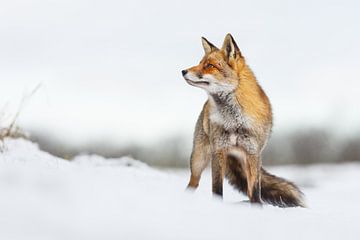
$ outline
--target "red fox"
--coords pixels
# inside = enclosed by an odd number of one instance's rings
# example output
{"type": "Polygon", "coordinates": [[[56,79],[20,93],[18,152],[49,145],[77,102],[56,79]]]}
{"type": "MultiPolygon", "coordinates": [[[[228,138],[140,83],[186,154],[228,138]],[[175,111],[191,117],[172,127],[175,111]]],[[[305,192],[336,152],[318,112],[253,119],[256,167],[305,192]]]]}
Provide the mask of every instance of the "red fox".
{"type": "Polygon", "coordinates": [[[286,180],[270,174],[262,168],[261,154],[268,140],[272,126],[272,112],[269,99],[259,84],[232,36],[228,33],[220,50],[206,39],[202,37],[202,43],[205,54],[199,64],[188,69],[182,70],[182,74],[188,84],[204,89],[208,95],[208,99],[204,105],[197,122],[194,135],[193,148],[190,161],[191,175],[188,188],[197,188],[202,172],[211,160],[212,182],[212,192],[221,197],[223,193],[223,179],[226,177],[231,185],[247,195],[252,203],[267,203],[281,207],[305,206],[302,193],[296,185],[286,180]]]}

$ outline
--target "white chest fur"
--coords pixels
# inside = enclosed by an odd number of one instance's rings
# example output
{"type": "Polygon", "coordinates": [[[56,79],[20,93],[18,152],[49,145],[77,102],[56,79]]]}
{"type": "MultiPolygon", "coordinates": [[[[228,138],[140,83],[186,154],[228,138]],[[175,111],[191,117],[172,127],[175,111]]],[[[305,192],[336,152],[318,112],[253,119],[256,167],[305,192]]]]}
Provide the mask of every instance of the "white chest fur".
{"type": "Polygon", "coordinates": [[[250,127],[251,119],[242,112],[241,107],[237,101],[235,96],[232,94],[228,94],[224,95],[209,95],[210,108],[210,112],[209,117],[211,122],[221,126],[227,130],[236,130],[240,128],[245,128],[250,127]]]}

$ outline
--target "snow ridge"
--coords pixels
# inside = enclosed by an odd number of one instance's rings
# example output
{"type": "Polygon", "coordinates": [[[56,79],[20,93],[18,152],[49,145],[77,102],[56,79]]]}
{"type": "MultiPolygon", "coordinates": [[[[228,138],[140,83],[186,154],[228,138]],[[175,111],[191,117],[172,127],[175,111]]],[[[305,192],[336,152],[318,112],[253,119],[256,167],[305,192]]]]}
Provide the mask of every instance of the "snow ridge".
{"type": "Polygon", "coordinates": [[[360,233],[357,223],[360,216],[360,186],[358,182],[360,166],[356,164],[329,166],[320,165],[308,167],[297,167],[293,166],[270,169],[274,173],[293,180],[301,184],[311,208],[307,209],[298,208],[284,209],[265,205],[262,209],[243,202],[244,197],[226,185],[223,202],[211,197],[209,172],[205,173],[197,192],[191,193],[184,191],[188,176],[188,171],[176,170],[157,170],[141,162],[128,157],[116,159],[108,159],[95,155],[84,155],[76,157],[70,161],[53,156],[39,149],[36,144],[23,139],[5,139],[3,151],[0,155],[0,239],[223,239],[341,239],[357,239],[360,233]]]}

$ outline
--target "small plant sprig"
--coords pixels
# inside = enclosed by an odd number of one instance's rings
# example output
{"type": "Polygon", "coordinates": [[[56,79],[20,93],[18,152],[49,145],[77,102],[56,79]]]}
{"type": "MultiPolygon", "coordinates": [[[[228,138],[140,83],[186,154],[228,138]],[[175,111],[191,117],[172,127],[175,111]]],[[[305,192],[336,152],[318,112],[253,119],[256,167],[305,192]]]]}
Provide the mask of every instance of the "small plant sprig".
{"type": "MultiPolygon", "coordinates": [[[[42,84],[38,84],[30,93],[23,96],[17,111],[13,117],[12,118],[8,125],[2,126],[0,125],[0,151],[2,152],[4,148],[4,139],[9,137],[12,138],[26,138],[26,135],[16,124],[20,114],[32,96],[38,91],[42,84]]],[[[6,115],[4,110],[0,112],[0,123],[3,121],[5,122],[6,115]]]]}

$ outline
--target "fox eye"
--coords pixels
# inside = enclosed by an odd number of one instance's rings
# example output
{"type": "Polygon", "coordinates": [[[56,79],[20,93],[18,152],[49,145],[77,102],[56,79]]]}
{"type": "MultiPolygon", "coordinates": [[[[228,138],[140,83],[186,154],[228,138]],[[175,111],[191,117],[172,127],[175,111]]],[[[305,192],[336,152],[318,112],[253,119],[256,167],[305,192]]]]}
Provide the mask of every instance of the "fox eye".
{"type": "Polygon", "coordinates": [[[205,69],[214,68],[216,67],[212,64],[208,63],[205,67],[205,69]]]}

